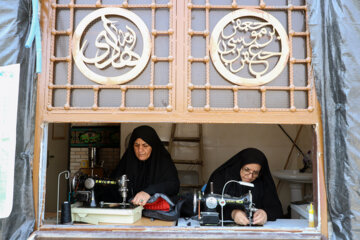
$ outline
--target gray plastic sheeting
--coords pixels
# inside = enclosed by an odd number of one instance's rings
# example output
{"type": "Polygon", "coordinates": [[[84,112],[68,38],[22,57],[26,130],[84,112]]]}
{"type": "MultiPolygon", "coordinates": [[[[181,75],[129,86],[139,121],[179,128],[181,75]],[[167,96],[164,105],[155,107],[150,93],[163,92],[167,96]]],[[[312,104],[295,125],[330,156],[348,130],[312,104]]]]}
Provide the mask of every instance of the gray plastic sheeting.
{"type": "Polygon", "coordinates": [[[27,35],[30,29],[31,17],[31,0],[0,0],[0,37],[0,65],[3,66],[18,63],[20,64],[20,80],[18,106],[17,124],[16,155],[15,164],[14,187],[13,206],[12,211],[9,217],[0,220],[0,224],[1,232],[0,239],[6,240],[11,239],[18,240],[27,239],[33,230],[35,221],[33,200],[32,179],[32,164],[33,155],[36,88],[37,77],[35,73],[35,47],[28,49],[24,47],[27,35]]]}
{"type": "Polygon", "coordinates": [[[313,65],[318,97],[322,110],[322,116],[324,139],[324,148],[325,170],[329,216],[333,226],[332,239],[360,239],[360,186],[359,182],[360,174],[360,0],[354,0],[339,1],[314,0],[308,2],[310,13],[309,23],[310,27],[311,44],[313,49],[313,65]]]}

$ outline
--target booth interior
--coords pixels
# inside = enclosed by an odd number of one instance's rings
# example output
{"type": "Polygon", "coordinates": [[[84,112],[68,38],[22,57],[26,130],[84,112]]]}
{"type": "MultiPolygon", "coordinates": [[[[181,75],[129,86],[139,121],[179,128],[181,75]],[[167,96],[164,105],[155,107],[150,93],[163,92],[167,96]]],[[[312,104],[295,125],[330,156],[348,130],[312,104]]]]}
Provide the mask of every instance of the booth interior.
{"type": "MultiPolygon", "coordinates": [[[[83,202],[73,200],[74,192],[82,193],[78,199],[85,198],[91,199],[93,190],[79,188],[88,185],[86,177],[90,176],[97,180],[105,179],[110,181],[109,174],[115,168],[126,148],[129,137],[135,127],[142,125],[148,125],[154,128],[170,153],[178,172],[180,183],[180,194],[197,196],[201,198],[200,191],[213,171],[238,152],[246,148],[256,148],[260,150],[266,155],[279,198],[281,202],[284,214],[283,218],[272,223],[268,222],[274,229],[295,224],[293,227],[308,228],[309,207],[312,202],[315,209],[315,225],[317,221],[316,204],[317,187],[316,182],[316,134],[313,125],[245,124],[196,124],[174,123],[123,123],[111,124],[49,123],[48,132],[46,168],[40,171],[46,172],[45,195],[45,207],[43,224],[61,224],[64,216],[64,203],[68,202],[71,206],[71,224],[106,224],[108,220],[112,226],[117,220],[120,225],[126,224],[143,225],[148,224],[170,226],[195,226],[199,224],[196,218],[180,218],[176,221],[169,222],[153,219],[148,221],[141,216],[141,209],[130,209],[131,220],[124,216],[112,216],[106,219],[101,211],[92,216],[90,212],[76,212],[74,206],[83,202]]],[[[94,206],[88,209],[101,210],[100,203],[95,201],[94,206]]],[[[201,209],[196,209],[193,214],[196,216],[201,209]]]]}

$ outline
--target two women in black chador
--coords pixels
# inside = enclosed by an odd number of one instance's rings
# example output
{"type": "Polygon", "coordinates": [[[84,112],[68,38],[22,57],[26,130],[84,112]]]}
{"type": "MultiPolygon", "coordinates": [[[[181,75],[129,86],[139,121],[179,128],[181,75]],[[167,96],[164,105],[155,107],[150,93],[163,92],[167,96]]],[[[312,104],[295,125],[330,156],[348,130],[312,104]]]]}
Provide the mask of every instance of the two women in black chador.
{"type": "MultiPolygon", "coordinates": [[[[134,205],[145,205],[153,194],[158,193],[164,194],[172,198],[178,195],[180,184],[176,168],[168,152],[154,129],[148,126],[141,126],[134,129],[131,135],[128,147],[125,152],[116,168],[111,175],[112,178],[119,178],[125,173],[129,180],[129,197],[134,205]]],[[[254,183],[254,187],[249,187],[230,182],[225,189],[225,193],[235,197],[239,197],[251,190],[255,206],[258,210],[254,213],[252,224],[262,225],[269,221],[275,220],[283,215],[281,206],[265,155],[260,150],[253,148],[248,148],[238,153],[214,171],[210,176],[205,193],[209,192],[210,182],[213,182],[213,187],[214,193],[221,194],[223,187],[227,181],[232,180],[254,183]]],[[[233,219],[237,224],[244,225],[249,224],[249,220],[244,211],[241,207],[231,206],[225,206],[224,211],[224,219],[233,219]]]]}

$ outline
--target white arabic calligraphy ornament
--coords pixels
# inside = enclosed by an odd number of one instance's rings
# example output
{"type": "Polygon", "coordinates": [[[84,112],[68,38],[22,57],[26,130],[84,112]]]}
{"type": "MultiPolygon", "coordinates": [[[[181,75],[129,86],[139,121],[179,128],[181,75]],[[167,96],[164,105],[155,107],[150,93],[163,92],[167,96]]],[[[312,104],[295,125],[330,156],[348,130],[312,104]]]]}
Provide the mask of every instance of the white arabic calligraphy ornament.
{"type": "Polygon", "coordinates": [[[130,81],[140,74],[146,66],[151,53],[151,44],[150,35],[147,27],[140,17],[133,13],[125,9],[119,8],[102,8],[91,13],[82,20],[77,27],[73,35],[72,48],[73,57],[76,65],[83,74],[89,79],[100,84],[123,84],[130,81]],[[100,18],[103,28],[97,35],[94,45],[96,48],[95,56],[90,57],[85,55],[88,44],[87,40],[82,40],[83,36],[88,28],[90,28],[95,21],[99,21],[100,18]],[[137,53],[135,49],[137,42],[136,31],[126,24],[125,29],[120,29],[114,24],[118,21],[110,20],[110,16],[120,17],[119,20],[125,20],[131,22],[140,32],[142,39],[142,53],[137,53]],[[128,71],[119,71],[120,74],[115,76],[108,76],[100,75],[99,71],[94,72],[90,65],[94,65],[95,69],[103,70],[111,67],[117,70],[125,69],[128,71]]]}
{"type": "Polygon", "coordinates": [[[210,53],[213,64],[219,73],[227,80],[237,85],[252,86],[256,86],[265,84],[275,79],[283,70],[287,64],[289,53],[289,43],[287,34],[280,22],[274,17],[266,12],[254,9],[241,9],[232,12],[223,17],[216,25],[211,35],[210,44],[210,53]],[[275,51],[278,47],[281,51],[275,51]]]}

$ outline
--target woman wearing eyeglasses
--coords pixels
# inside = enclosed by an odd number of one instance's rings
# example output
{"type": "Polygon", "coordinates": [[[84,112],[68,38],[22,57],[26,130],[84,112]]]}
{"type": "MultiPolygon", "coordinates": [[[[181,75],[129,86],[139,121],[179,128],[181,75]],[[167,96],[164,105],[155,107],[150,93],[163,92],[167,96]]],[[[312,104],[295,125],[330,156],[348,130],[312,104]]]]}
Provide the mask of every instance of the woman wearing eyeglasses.
{"type": "MultiPolygon", "coordinates": [[[[210,193],[210,182],[213,182],[213,187],[214,193],[221,194],[225,183],[231,180],[253,183],[255,187],[244,186],[234,182],[230,182],[226,187],[224,193],[234,197],[239,197],[247,193],[251,190],[253,201],[255,205],[254,207],[258,209],[253,215],[253,220],[251,224],[258,225],[263,225],[268,221],[273,221],[283,216],[281,203],[278,197],[274,182],[272,178],[266,157],[260,150],[253,148],[248,148],[239,152],[213,172],[210,177],[206,188],[205,193],[210,193]]],[[[224,219],[233,219],[238,225],[246,225],[250,224],[249,220],[241,206],[233,205],[225,205],[224,210],[224,219]]]]}

